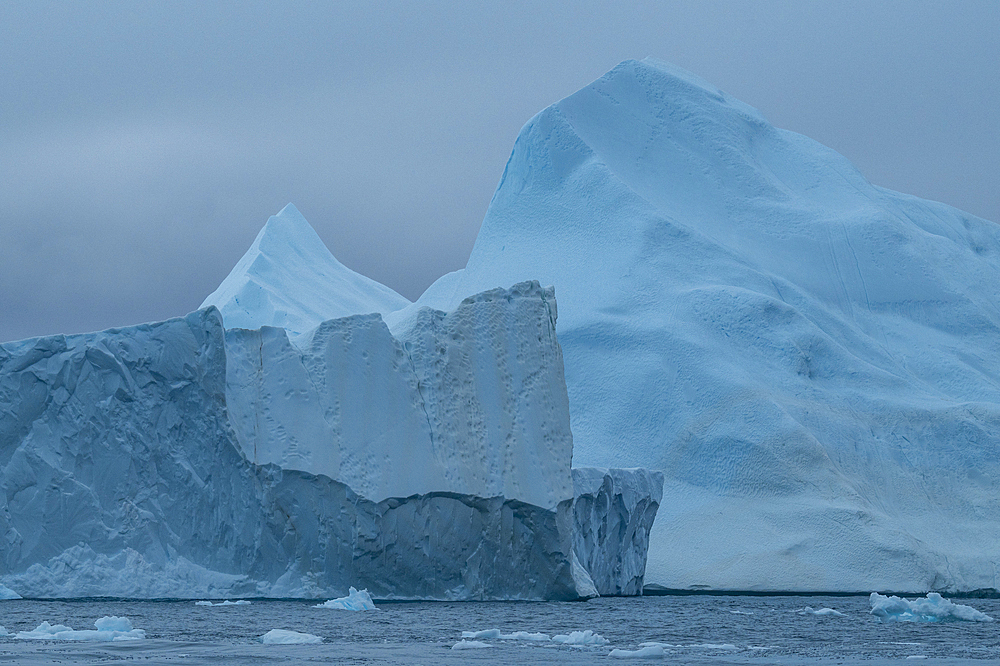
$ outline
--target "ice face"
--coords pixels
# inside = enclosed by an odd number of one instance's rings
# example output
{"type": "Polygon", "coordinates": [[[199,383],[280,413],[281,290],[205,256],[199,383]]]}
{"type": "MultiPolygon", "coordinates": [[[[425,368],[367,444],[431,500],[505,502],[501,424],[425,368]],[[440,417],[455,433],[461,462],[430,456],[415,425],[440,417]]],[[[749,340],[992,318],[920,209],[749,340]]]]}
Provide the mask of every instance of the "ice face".
{"type": "Polygon", "coordinates": [[[249,249],[216,291],[206,298],[201,307],[216,306],[222,314],[227,328],[257,329],[263,326],[283,327],[294,335],[310,330],[327,320],[356,314],[387,313],[408,305],[409,301],[387,287],[352,271],[335,259],[311,226],[291,203],[268,220],[249,249]]]}
{"type": "MultiPolygon", "coordinates": [[[[253,418],[242,423],[227,367],[227,350],[233,348],[214,306],[179,319],[85,335],[38,338],[0,346],[0,480],[1,584],[31,597],[233,598],[243,596],[329,598],[345,594],[352,583],[386,599],[573,599],[596,595],[594,583],[582,562],[593,559],[578,531],[570,469],[571,441],[558,351],[550,293],[535,283],[478,295],[451,313],[424,312],[407,340],[424,403],[402,403],[430,420],[437,460],[412,459],[407,477],[428,485],[396,488],[413,492],[376,501],[323,472],[291,468],[291,439],[270,451],[288,459],[253,462],[247,444],[253,418]],[[471,432],[482,436],[468,445],[480,459],[462,458],[455,447],[471,432]],[[449,385],[470,384],[450,394],[449,385]]],[[[308,404],[351,404],[350,377],[358,378],[357,393],[377,397],[392,363],[352,374],[351,362],[367,367],[362,344],[325,373],[331,349],[346,339],[334,337],[312,360],[288,356],[304,372],[313,372],[306,385],[275,351],[254,386],[282,386],[308,404]]],[[[408,441],[375,438],[366,448],[381,457],[349,470],[362,487],[383,462],[390,470],[408,441]]],[[[276,404],[252,413],[263,423],[283,417],[290,433],[313,413],[276,404]]],[[[608,524],[629,523],[631,506],[607,516],[608,524]]],[[[409,413],[386,411],[383,417],[405,422],[409,413]]],[[[339,335],[358,321],[328,326],[339,335]]],[[[354,438],[365,423],[356,419],[354,438]]]]}
{"type": "Polygon", "coordinates": [[[465,270],[442,277],[414,305],[385,316],[391,329],[424,304],[446,310],[467,294],[529,278],[554,286],[561,302],[557,333],[564,353],[576,466],[647,467],[665,472],[663,504],[653,529],[646,581],[674,588],[765,590],[950,589],[1000,588],[1000,492],[1000,300],[1000,226],[943,205],[871,186],[845,158],[805,137],[774,128],[754,110],[684,71],[649,60],[624,62],[604,77],[531,118],[519,135],[465,270]]]}
{"type": "Polygon", "coordinates": [[[267,463],[335,478],[373,501],[422,493],[448,491],[485,497],[504,496],[552,509],[574,495],[570,470],[573,448],[561,352],[555,334],[556,308],[552,291],[530,282],[464,299],[450,313],[421,308],[407,328],[391,333],[379,315],[360,315],[327,321],[291,343],[285,329],[227,330],[227,401],[234,430],[246,457],[259,464],[267,463]]]}

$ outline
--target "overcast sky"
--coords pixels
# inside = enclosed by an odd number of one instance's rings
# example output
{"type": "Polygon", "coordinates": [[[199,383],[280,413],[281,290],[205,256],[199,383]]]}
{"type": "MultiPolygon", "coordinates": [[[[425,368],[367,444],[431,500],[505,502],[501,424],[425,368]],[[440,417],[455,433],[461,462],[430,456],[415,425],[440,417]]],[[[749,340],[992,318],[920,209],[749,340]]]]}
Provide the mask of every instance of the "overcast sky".
{"type": "Polygon", "coordinates": [[[182,315],[197,308],[225,277],[271,214],[293,201],[342,263],[414,299],[437,277],[464,264],[518,131],[534,113],[587,84],[624,59],[651,56],[680,65],[757,108],[775,125],[808,135],[848,156],[873,183],[953,205],[1000,222],[1000,1],[806,2],[383,2],[32,2],[0,3],[0,340],[101,329],[182,315]]]}

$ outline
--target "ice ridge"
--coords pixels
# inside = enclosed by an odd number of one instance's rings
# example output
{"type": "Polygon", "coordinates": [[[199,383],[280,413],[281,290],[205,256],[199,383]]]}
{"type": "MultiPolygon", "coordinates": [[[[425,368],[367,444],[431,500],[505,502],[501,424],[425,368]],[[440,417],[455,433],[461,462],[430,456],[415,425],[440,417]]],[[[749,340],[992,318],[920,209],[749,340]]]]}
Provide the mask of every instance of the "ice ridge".
{"type": "Polygon", "coordinates": [[[332,255],[312,227],[291,203],[265,224],[251,246],[216,291],[207,297],[200,307],[214,306],[219,309],[228,328],[258,329],[263,326],[281,327],[296,335],[314,328],[324,321],[355,314],[388,313],[406,306],[410,302],[389,288],[347,268],[332,255]]]}

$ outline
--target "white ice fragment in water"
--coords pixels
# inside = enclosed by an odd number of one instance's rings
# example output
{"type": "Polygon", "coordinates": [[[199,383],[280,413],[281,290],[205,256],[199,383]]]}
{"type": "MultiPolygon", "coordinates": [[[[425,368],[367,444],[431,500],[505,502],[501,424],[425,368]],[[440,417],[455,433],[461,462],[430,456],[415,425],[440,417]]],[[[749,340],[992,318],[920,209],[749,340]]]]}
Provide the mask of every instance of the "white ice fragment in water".
{"type": "Polygon", "coordinates": [[[12,600],[21,599],[22,597],[17,593],[0,583],[0,600],[12,600]]]}
{"type": "Polygon", "coordinates": [[[954,603],[935,592],[928,593],[927,598],[918,598],[911,601],[895,596],[885,596],[873,592],[870,597],[871,614],[883,621],[921,621],[928,622],[951,621],[978,621],[991,622],[993,618],[969,606],[954,603]]]}
{"type": "Polygon", "coordinates": [[[478,639],[482,638],[491,639],[496,639],[501,637],[500,629],[487,629],[489,630],[473,631],[462,631],[462,639],[478,639]]]}
{"type": "Polygon", "coordinates": [[[219,603],[214,603],[210,601],[206,601],[196,601],[194,605],[203,606],[236,606],[251,605],[251,601],[242,600],[232,601],[226,600],[219,603]]]}
{"type": "Polygon", "coordinates": [[[311,634],[287,630],[277,629],[273,629],[260,637],[261,642],[265,644],[276,644],[280,645],[297,644],[316,644],[324,642],[322,638],[311,634]]]}
{"type": "Polygon", "coordinates": [[[735,609],[730,609],[729,612],[733,614],[744,615],[754,615],[754,613],[750,611],[747,611],[735,609]]]}
{"type": "Polygon", "coordinates": [[[326,601],[325,603],[316,605],[317,608],[326,608],[339,609],[353,611],[376,610],[376,607],[370,595],[366,589],[359,591],[355,587],[350,587],[348,596],[326,601]]]}
{"type": "Polygon", "coordinates": [[[834,609],[828,608],[812,609],[814,608],[808,606],[793,612],[795,612],[800,615],[831,616],[845,616],[845,614],[834,609]]]}
{"type": "Polygon", "coordinates": [[[141,629],[134,629],[128,617],[106,616],[95,621],[96,630],[75,630],[63,625],[51,625],[48,621],[42,622],[34,631],[22,631],[17,633],[16,638],[26,640],[59,640],[82,641],[112,641],[137,640],[145,638],[145,631],[141,629]]]}
{"type": "Polygon", "coordinates": [[[605,645],[610,642],[600,635],[595,633],[591,630],[574,631],[566,635],[556,635],[552,637],[552,640],[559,643],[571,645],[605,645]]]}
{"type": "Polygon", "coordinates": [[[4,626],[0,625],[0,637],[9,636],[11,635],[4,626]]]}
{"type": "Polygon", "coordinates": [[[517,631],[510,634],[502,634],[498,637],[503,640],[541,641],[547,641],[552,639],[548,634],[537,632],[538,633],[533,633],[522,631],[517,631]]]}
{"type": "Polygon", "coordinates": [[[454,650],[474,649],[483,648],[488,648],[492,647],[491,645],[481,641],[473,640],[464,640],[463,640],[453,645],[451,649],[454,650]]]}
{"type": "Polygon", "coordinates": [[[633,651],[621,649],[614,649],[609,653],[609,657],[618,658],[651,658],[662,657],[665,655],[663,647],[650,645],[633,651]]]}

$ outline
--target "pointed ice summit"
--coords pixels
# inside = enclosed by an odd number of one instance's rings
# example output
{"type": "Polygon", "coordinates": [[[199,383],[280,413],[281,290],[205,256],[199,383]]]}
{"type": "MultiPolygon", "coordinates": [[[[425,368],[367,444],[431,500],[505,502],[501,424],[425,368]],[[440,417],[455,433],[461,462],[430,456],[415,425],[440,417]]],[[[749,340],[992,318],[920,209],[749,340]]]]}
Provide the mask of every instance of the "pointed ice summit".
{"type": "Polygon", "coordinates": [[[297,209],[290,203],[276,215],[270,217],[251,246],[217,290],[207,297],[200,307],[216,306],[222,313],[226,328],[257,329],[264,325],[284,328],[294,335],[311,330],[326,320],[358,314],[388,313],[406,306],[409,301],[391,289],[351,270],[339,262],[329,251],[315,231],[297,209]]]}

